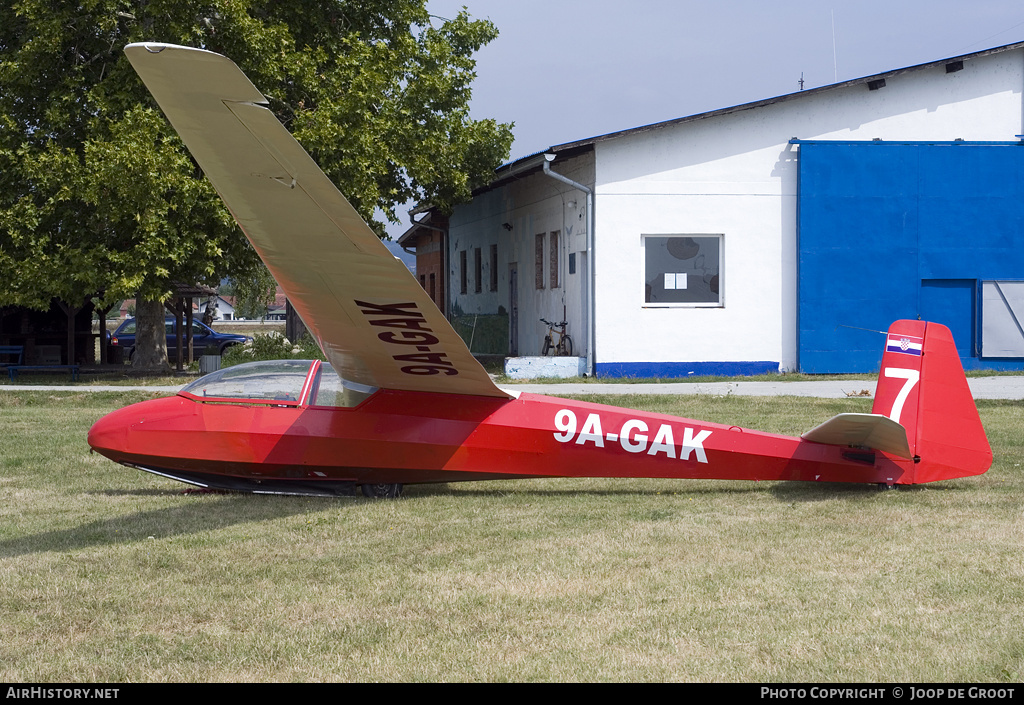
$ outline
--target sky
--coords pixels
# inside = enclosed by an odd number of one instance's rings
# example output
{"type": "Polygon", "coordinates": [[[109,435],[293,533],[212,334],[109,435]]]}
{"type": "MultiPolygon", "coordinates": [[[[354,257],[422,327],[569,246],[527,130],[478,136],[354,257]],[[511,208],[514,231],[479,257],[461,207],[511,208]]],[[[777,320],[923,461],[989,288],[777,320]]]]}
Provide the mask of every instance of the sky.
{"type": "MultiPolygon", "coordinates": [[[[428,0],[428,11],[441,18],[452,18],[465,6],[472,17],[494,21],[501,35],[477,53],[477,73],[471,106],[471,116],[515,123],[512,160],[567,142],[798,91],[801,76],[807,89],[1024,40],[1024,4],[1019,0],[733,0],[428,0]]],[[[409,227],[408,218],[388,230],[395,239],[409,227]]]]}

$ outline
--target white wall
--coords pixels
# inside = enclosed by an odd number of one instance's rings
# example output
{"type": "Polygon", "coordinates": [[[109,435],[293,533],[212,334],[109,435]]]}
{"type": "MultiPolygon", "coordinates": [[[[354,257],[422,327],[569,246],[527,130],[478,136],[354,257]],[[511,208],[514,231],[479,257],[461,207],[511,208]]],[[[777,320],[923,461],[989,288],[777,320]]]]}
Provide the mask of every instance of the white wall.
{"type": "Polygon", "coordinates": [[[886,80],[887,86],[873,92],[863,85],[824,91],[756,108],[614,138],[596,143],[596,298],[598,362],[719,361],[779,361],[783,370],[795,367],[797,331],[796,201],[798,149],[789,139],[946,141],[961,138],[970,141],[1011,141],[1022,132],[1022,96],[1024,52],[1018,50],[965,61],[964,70],[947,75],[942,67],[911,71],[886,80]],[[720,233],[724,235],[723,308],[653,308],[644,306],[641,235],[720,233]]]}
{"type": "MultiPolygon", "coordinates": [[[[547,327],[538,320],[568,321],[567,332],[573,338],[576,354],[585,354],[585,333],[582,307],[585,285],[579,253],[586,250],[586,195],[538,172],[480,195],[470,203],[458,206],[450,217],[448,258],[453,310],[471,314],[497,313],[499,305],[509,312],[509,266],[514,262],[518,267],[519,311],[519,355],[539,355],[547,327]],[[535,282],[535,236],[545,233],[544,288],[538,289],[535,282]],[[550,233],[559,231],[559,287],[550,287],[550,233]],[[489,291],[490,273],[489,250],[491,244],[498,244],[498,291],[489,291]],[[473,249],[481,247],[483,284],[481,293],[475,293],[473,249]],[[466,294],[461,294],[460,255],[461,250],[466,250],[469,274],[466,294]],[[568,274],[569,253],[577,253],[577,272],[568,274]],[[513,225],[510,231],[501,226],[505,223],[513,225]]],[[[580,183],[593,184],[593,156],[588,154],[554,163],[554,170],[580,183]]]]}

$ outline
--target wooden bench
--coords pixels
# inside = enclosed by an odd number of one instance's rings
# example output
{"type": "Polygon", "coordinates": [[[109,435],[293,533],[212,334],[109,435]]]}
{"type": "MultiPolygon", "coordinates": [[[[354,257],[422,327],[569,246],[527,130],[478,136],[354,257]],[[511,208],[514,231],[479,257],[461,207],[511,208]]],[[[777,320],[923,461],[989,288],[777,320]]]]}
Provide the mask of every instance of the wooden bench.
{"type": "Polygon", "coordinates": [[[11,365],[6,367],[13,382],[20,371],[35,371],[58,370],[67,370],[71,372],[72,377],[72,381],[77,381],[79,376],[79,371],[80,365],[76,364],[72,365],[11,365]]]}
{"type": "Polygon", "coordinates": [[[0,356],[6,356],[14,358],[13,362],[1,363],[7,370],[12,381],[16,379],[19,371],[69,370],[72,376],[72,381],[78,381],[80,365],[75,364],[71,365],[50,364],[42,365],[22,365],[24,346],[10,345],[2,345],[0,348],[0,356]]]}
{"type": "Polygon", "coordinates": [[[19,365],[23,362],[22,361],[24,347],[17,345],[0,345],[0,356],[12,356],[17,358],[12,364],[19,365]]]}

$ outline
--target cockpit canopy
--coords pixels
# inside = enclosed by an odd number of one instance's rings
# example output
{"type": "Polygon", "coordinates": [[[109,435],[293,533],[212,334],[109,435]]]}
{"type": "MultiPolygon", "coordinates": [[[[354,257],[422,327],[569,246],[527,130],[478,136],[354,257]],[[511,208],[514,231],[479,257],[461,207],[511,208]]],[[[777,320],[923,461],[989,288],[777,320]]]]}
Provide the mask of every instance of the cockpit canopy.
{"type": "Polygon", "coordinates": [[[188,396],[211,401],[221,400],[226,401],[278,402],[287,405],[300,405],[334,407],[354,407],[374,393],[376,388],[352,382],[339,377],[329,363],[305,360],[279,360],[248,363],[222,369],[205,376],[184,387],[179,393],[188,396]]]}

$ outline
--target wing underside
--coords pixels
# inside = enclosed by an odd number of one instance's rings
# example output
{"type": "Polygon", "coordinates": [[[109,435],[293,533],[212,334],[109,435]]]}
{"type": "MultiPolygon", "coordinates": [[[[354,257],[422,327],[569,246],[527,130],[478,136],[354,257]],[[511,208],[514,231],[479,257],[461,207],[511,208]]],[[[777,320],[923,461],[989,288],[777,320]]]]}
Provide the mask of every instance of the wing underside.
{"type": "Polygon", "coordinates": [[[208,178],[337,371],[348,380],[381,388],[505,397],[404,265],[392,255],[350,204],[267,107],[267,100],[232,61],[213,52],[164,44],[133,44],[125,48],[128,58],[208,178]]]}

